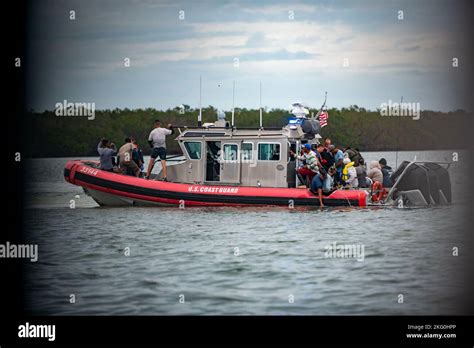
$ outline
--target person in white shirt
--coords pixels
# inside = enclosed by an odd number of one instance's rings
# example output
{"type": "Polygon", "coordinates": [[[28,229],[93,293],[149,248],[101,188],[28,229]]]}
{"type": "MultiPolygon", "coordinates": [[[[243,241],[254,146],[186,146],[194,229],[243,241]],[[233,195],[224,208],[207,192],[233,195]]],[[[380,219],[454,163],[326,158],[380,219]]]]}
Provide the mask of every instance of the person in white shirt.
{"type": "Polygon", "coordinates": [[[166,159],[166,136],[174,133],[174,131],[171,124],[168,124],[168,128],[162,128],[159,120],[155,120],[155,128],[151,131],[149,136],[148,141],[150,145],[153,149],[151,155],[151,159],[149,163],[146,178],[149,179],[156,159],[159,157],[161,161],[162,167],[162,180],[167,182],[166,159]]]}

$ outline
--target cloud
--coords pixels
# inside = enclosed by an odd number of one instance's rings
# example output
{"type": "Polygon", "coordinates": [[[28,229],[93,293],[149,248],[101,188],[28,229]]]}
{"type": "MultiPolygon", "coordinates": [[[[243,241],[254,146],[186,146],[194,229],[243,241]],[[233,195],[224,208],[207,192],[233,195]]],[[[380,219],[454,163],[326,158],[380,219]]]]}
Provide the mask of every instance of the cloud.
{"type": "MultiPolygon", "coordinates": [[[[435,52],[442,48],[443,44],[438,33],[423,34],[410,32],[407,28],[385,28],[377,32],[365,32],[344,23],[333,23],[329,29],[326,24],[308,21],[278,21],[268,21],[246,22],[235,21],[224,23],[206,23],[192,24],[195,33],[203,35],[214,35],[237,34],[249,37],[247,44],[251,43],[255,52],[273,52],[277,55],[282,49],[290,53],[318,57],[318,59],[309,61],[309,66],[340,68],[344,59],[348,58],[350,66],[360,69],[367,69],[393,66],[400,69],[405,66],[411,64],[417,65],[422,60],[424,64],[419,67],[426,70],[439,68],[443,63],[435,52]],[[396,41],[391,38],[398,37],[396,41]]],[[[270,66],[281,66],[270,62],[274,57],[268,54],[268,62],[270,66]]],[[[232,55],[236,56],[240,53],[235,51],[232,55]]],[[[288,64],[292,64],[290,58],[288,64]]]]}
{"type": "Polygon", "coordinates": [[[417,51],[420,50],[421,46],[420,48],[420,45],[415,45],[413,46],[406,47],[403,49],[407,52],[417,51]]]}
{"type": "MultiPolygon", "coordinates": [[[[437,24],[447,18],[458,19],[448,4],[442,10],[432,10],[414,3],[404,7],[407,17],[406,21],[398,22],[396,15],[397,6],[380,4],[374,1],[326,3],[300,2],[294,3],[235,1],[220,2],[209,0],[198,2],[185,1],[125,0],[91,2],[51,0],[51,6],[35,5],[31,22],[30,45],[28,61],[36,69],[30,69],[42,88],[48,78],[57,84],[56,93],[62,95],[69,91],[91,91],[91,86],[110,85],[131,86],[145,96],[150,93],[150,86],[166,85],[162,92],[164,98],[175,98],[179,85],[174,92],[168,87],[177,80],[184,81],[201,75],[217,80],[246,79],[252,85],[256,79],[264,79],[277,90],[286,90],[289,82],[296,76],[306,79],[308,87],[319,83],[322,75],[332,77],[323,84],[357,85],[370,79],[377,82],[388,78],[392,81],[399,76],[411,76],[416,83],[431,85],[429,76],[450,69],[451,56],[467,45],[468,37],[451,32],[460,29],[455,25],[437,24]],[[70,8],[77,9],[77,20],[72,22],[66,17],[70,8]],[[131,69],[124,70],[124,57],[131,58],[131,69]],[[186,19],[180,21],[177,14],[180,9],[186,11],[186,19]],[[288,11],[295,11],[295,20],[288,19],[288,11]],[[239,68],[234,67],[234,57],[239,59],[239,68]],[[348,67],[342,66],[345,59],[350,63],[348,67]],[[436,11],[436,17],[430,17],[432,11],[436,11]]],[[[407,88],[405,81],[403,85],[394,83],[393,88],[407,88]]],[[[96,88],[99,94],[111,90],[96,88]]]]}
{"type": "Polygon", "coordinates": [[[314,4],[292,3],[284,4],[261,6],[255,5],[250,7],[246,7],[242,8],[242,12],[253,14],[261,14],[269,16],[274,15],[282,14],[288,16],[288,11],[293,11],[295,15],[299,12],[306,13],[313,13],[321,9],[326,9],[321,5],[314,4]]]}

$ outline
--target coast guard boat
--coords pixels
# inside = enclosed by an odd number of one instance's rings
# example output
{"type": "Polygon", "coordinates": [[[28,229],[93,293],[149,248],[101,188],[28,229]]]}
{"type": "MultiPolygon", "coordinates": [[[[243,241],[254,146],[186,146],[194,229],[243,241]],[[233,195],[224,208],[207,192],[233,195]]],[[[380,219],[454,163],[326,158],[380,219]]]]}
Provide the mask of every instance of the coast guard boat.
{"type": "MultiPolygon", "coordinates": [[[[297,153],[305,143],[317,144],[321,138],[319,116],[307,118],[302,104],[292,104],[294,117],[290,117],[287,125],[281,128],[262,128],[262,114],[260,110],[260,128],[238,128],[234,126],[234,116],[231,123],[225,120],[225,115],[221,115],[216,122],[202,124],[200,110],[197,127],[178,127],[179,133],[176,139],[182,151],[182,157],[176,164],[167,166],[167,181],[159,181],[162,172],[152,175],[150,180],[99,170],[99,161],[75,160],[67,162],[64,171],[65,181],[80,186],[101,206],[161,205],[211,206],[320,206],[319,198],[299,182],[296,171],[300,164],[298,159],[290,155],[290,151],[297,153]]],[[[420,205],[447,204],[451,202],[451,186],[446,163],[412,161],[402,163],[392,176],[394,185],[388,190],[375,185],[368,189],[337,189],[323,196],[323,205],[328,206],[352,206],[363,207],[369,205],[420,205]]]]}

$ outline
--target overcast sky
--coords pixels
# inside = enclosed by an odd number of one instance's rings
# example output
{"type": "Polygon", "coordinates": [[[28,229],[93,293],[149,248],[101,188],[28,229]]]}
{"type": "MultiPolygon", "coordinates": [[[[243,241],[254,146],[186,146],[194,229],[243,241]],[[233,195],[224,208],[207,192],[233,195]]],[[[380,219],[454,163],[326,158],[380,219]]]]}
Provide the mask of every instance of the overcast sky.
{"type": "Polygon", "coordinates": [[[28,107],[38,110],[53,109],[55,104],[65,99],[71,102],[96,102],[96,108],[166,108],[186,104],[197,107],[199,102],[199,76],[203,76],[202,103],[227,110],[232,107],[232,80],[236,82],[236,106],[254,108],[259,106],[259,82],[263,87],[262,105],[272,108],[288,108],[293,101],[303,101],[312,106],[319,106],[328,90],[328,107],[341,107],[353,104],[373,109],[390,100],[398,101],[403,94],[406,102],[419,102],[422,109],[444,110],[469,109],[463,102],[468,96],[464,83],[467,75],[466,47],[470,42],[467,33],[468,25],[461,2],[451,1],[291,1],[204,1],[101,0],[95,1],[34,1],[30,7],[29,54],[27,58],[29,94],[28,107]],[[452,57],[459,58],[459,68],[452,68],[452,57]],[[76,19],[70,21],[70,9],[75,11],[76,19]],[[129,58],[131,67],[124,67],[124,58],[129,58]],[[403,11],[404,20],[398,20],[399,10],[403,11]]]}

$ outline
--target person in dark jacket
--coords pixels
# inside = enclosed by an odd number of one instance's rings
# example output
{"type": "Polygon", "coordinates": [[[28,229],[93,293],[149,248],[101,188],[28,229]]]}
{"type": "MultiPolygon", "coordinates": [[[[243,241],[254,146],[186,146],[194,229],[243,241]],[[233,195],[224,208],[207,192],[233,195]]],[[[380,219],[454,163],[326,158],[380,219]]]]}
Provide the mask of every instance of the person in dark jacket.
{"type": "Polygon", "coordinates": [[[321,161],[322,166],[326,172],[328,171],[330,167],[334,165],[334,157],[329,148],[331,144],[331,140],[330,139],[326,139],[324,147],[320,153],[321,161]]]}
{"type": "Polygon", "coordinates": [[[139,145],[135,139],[132,139],[132,143],[134,146],[134,148],[132,152],[132,158],[133,160],[137,165],[140,169],[141,173],[143,173],[144,169],[144,159],[143,154],[140,148],[139,149],[139,145]]]}
{"type": "Polygon", "coordinates": [[[361,188],[365,188],[369,187],[369,183],[367,179],[367,170],[364,159],[360,157],[359,161],[359,165],[355,167],[357,175],[359,186],[361,188]]]}
{"type": "Polygon", "coordinates": [[[391,178],[393,171],[391,167],[387,165],[387,162],[385,158],[381,158],[379,161],[380,167],[381,165],[381,169],[383,176],[383,187],[391,187],[393,186],[393,182],[391,178]]]}

